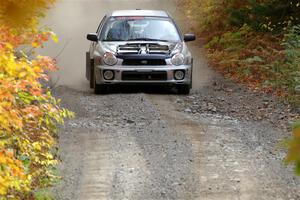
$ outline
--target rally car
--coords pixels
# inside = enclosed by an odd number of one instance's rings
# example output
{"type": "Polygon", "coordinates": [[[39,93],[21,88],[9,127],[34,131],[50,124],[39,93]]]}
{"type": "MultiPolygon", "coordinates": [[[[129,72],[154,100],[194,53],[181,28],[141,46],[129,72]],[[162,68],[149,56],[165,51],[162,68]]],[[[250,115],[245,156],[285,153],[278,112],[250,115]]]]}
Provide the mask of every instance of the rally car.
{"type": "Polygon", "coordinates": [[[191,54],[187,47],[186,42],[195,40],[195,34],[188,34],[182,35],[178,27],[168,13],[164,11],[152,10],[118,10],[105,15],[99,25],[96,32],[87,34],[87,39],[91,41],[89,50],[86,54],[86,77],[90,83],[90,87],[93,88],[96,94],[109,93],[109,89],[111,85],[120,84],[136,85],[137,84],[149,84],[157,86],[165,85],[177,88],[178,93],[183,94],[189,94],[192,84],[193,59],[191,54]]]}

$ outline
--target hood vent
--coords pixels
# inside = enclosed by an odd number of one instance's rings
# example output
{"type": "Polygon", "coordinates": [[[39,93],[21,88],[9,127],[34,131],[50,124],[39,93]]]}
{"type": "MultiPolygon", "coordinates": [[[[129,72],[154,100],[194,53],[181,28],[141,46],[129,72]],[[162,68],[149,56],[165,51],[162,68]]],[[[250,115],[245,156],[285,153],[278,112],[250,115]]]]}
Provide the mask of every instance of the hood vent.
{"type": "Polygon", "coordinates": [[[170,53],[170,49],[168,45],[162,45],[153,43],[147,44],[149,43],[143,44],[132,44],[128,43],[130,44],[120,45],[119,45],[117,49],[117,53],[118,55],[131,54],[158,54],[169,55],[170,53]]]}

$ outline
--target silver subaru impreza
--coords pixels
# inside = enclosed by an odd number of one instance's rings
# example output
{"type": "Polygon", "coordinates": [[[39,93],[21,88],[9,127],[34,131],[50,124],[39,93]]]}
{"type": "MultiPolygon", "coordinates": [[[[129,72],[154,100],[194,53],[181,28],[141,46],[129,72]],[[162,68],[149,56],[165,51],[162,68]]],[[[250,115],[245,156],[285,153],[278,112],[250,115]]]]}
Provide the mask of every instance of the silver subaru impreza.
{"type": "Polygon", "coordinates": [[[148,10],[119,10],[108,14],[103,18],[97,29],[96,33],[91,33],[87,34],[87,39],[91,41],[90,49],[86,54],[86,77],[90,83],[90,87],[94,88],[95,94],[108,93],[110,85],[117,84],[146,84],[175,86],[180,94],[188,94],[192,86],[192,80],[193,58],[185,43],[185,42],[195,40],[195,34],[188,34],[182,35],[178,27],[168,13],[164,11],[148,10]]]}

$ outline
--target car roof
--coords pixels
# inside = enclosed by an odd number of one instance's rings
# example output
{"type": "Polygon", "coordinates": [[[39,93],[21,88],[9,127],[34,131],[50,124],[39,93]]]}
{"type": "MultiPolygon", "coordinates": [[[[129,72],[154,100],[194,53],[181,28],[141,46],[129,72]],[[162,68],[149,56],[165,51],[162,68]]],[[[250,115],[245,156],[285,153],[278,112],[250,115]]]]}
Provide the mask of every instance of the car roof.
{"type": "Polygon", "coordinates": [[[136,9],[138,10],[119,10],[113,11],[110,15],[113,17],[117,17],[136,16],[153,17],[169,17],[168,13],[166,11],[158,10],[142,10],[136,9]]]}

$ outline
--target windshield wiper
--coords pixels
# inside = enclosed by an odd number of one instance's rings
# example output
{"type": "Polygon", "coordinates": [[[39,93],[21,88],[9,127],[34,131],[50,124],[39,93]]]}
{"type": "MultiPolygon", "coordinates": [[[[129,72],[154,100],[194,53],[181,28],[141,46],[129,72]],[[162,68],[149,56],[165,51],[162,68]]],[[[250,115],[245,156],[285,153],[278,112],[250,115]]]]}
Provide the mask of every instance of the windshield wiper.
{"type": "Polygon", "coordinates": [[[168,40],[155,39],[149,38],[134,38],[126,40],[129,41],[157,41],[168,42],[168,40]]]}

